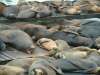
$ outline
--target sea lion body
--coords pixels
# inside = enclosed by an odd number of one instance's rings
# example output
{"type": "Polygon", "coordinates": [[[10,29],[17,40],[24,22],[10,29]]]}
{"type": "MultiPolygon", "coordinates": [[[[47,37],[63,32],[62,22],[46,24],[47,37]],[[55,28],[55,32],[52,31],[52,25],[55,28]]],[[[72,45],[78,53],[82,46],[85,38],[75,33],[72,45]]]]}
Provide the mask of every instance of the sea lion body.
{"type": "Polygon", "coordinates": [[[20,30],[5,30],[1,32],[0,33],[0,37],[4,42],[12,44],[16,49],[21,50],[31,49],[35,48],[33,44],[32,40],[29,35],[24,32],[20,30]]]}

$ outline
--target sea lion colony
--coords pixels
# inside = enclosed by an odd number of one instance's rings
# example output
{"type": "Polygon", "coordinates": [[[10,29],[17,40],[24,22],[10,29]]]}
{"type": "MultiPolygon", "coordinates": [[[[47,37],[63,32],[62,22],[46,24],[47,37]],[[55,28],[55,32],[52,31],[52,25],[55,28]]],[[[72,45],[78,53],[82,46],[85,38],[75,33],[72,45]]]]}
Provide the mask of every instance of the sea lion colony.
{"type": "Polygon", "coordinates": [[[3,5],[1,2],[0,7],[1,5],[0,10],[0,14],[1,14],[6,17],[13,18],[38,18],[52,16],[63,15],[67,15],[82,14],[96,13],[100,13],[100,1],[98,0],[91,0],[93,1],[89,0],[75,0],[77,1],[73,2],[73,5],[69,5],[67,1],[66,3],[66,1],[62,3],[60,2],[55,1],[49,2],[50,1],[43,2],[39,2],[33,1],[35,2],[29,2],[19,3],[18,5],[14,6],[9,6],[3,5]]]}
{"type": "MultiPolygon", "coordinates": [[[[89,75],[93,74],[100,75],[100,24],[100,19],[98,18],[92,18],[94,19],[74,20],[67,20],[65,19],[57,21],[54,23],[49,24],[48,22],[45,26],[45,24],[35,24],[27,22],[15,22],[6,24],[4,23],[0,23],[0,52],[7,50],[9,49],[7,48],[12,48],[26,53],[32,55],[32,57],[30,58],[16,59],[8,62],[3,65],[0,65],[0,75],[64,75],[62,74],[72,72],[67,75],[72,75],[71,73],[75,73],[77,75],[79,75],[77,73],[80,73],[80,75],[84,75],[88,74],[89,75]]],[[[29,3],[34,6],[34,8],[37,7],[36,10],[35,8],[33,13],[33,6],[32,9],[27,9],[31,7],[29,6],[28,6],[24,3],[20,4],[17,6],[11,6],[7,7],[3,10],[3,14],[7,17],[26,18],[32,17],[32,15],[37,17],[44,16],[42,17],[49,15],[51,12],[48,7],[48,2],[43,2],[43,4],[38,2],[32,2],[34,3],[29,3]],[[39,8],[36,6],[44,7],[46,9],[39,8]],[[25,17],[23,13],[28,13],[25,17]]],[[[60,7],[59,4],[55,3],[54,5],[52,2],[53,7],[57,9],[60,7]]],[[[59,9],[63,12],[61,13],[65,13],[66,11],[62,11],[62,8],[59,9]]],[[[81,4],[81,2],[77,3],[74,5],[81,4]]],[[[74,7],[79,9],[79,6],[76,6],[74,7]]],[[[65,6],[64,10],[67,8],[65,6]]],[[[97,4],[97,2],[94,3],[97,4]]]]}

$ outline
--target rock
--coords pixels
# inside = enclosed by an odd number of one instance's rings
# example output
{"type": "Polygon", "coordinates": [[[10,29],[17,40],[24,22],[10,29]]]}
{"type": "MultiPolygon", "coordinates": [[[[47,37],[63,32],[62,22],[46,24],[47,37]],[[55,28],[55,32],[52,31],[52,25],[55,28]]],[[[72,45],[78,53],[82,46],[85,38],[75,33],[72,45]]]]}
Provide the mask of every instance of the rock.
{"type": "Polygon", "coordinates": [[[2,41],[3,39],[3,41],[12,45],[16,48],[16,49],[21,50],[28,53],[32,52],[32,51],[35,47],[32,41],[32,40],[29,35],[24,32],[20,30],[5,30],[1,32],[0,33],[0,37],[2,41]]]}
{"type": "Polygon", "coordinates": [[[17,67],[12,66],[0,65],[0,75],[25,75],[25,73],[24,69],[17,67]]]}
{"type": "Polygon", "coordinates": [[[47,38],[43,38],[39,40],[38,39],[37,43],[39,46],[45,49],[50,51],[51,50],[55,48],[57,48],[57,46],[55,42],[55,41],[52,40],[47,38]]]}

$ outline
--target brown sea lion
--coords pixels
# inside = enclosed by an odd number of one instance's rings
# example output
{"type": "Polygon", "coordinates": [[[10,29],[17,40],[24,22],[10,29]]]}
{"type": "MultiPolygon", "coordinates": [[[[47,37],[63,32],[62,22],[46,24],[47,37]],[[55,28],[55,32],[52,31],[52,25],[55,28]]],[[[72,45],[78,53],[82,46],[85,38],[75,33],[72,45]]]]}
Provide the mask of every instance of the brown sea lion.
{"type": "Polygon", "coordinates": [[[26,22],[15,22],[17,23],[13,23],[12,26],[16,26],[15,27],[24,31],[30,35],[30,36],[34,36],[34,34],[35,32],[33,31],[39,32],[35,29],[41,29],[46,30],[47,27],[42,25],[34,24],[26,22]]]}
{"type": "Polygon", "coordinates": [[[0,2],[0,14],[1,16],[4,9],[6,6],[6,5],[0,2]]]}
{"type": "Polygon", "coordinates": [[[28,34],[20,30],[5,30],[0,32],[0,37],[3,41],[12,45],[17,49],[19,50],[23,50],[25,52],[30,53],[32,49],[33,50],[35,47],[32,40],[28,34]]]}

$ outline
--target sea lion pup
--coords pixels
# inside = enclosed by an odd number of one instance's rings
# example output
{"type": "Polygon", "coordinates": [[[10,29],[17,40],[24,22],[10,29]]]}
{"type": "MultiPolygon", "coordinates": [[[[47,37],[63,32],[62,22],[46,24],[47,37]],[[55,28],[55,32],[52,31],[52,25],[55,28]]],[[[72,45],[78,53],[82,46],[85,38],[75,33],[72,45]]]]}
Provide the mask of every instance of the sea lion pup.
{"type": "Polygon", "coordinates": [[[25,75],[25,73],[24,69],[17,67],[13,66],[1,65],[0,66],[0,75],[25,75]]]}
{"type": "Polygon", "coordinates": [[[21,50],[27,53],[31,53],[32,51],[35,47],[31,38],[28,34],[20,30],[5,30],[0,32],[0,37],[3,41],[12,45],[16,48],[16,49],[21,50]]]}

